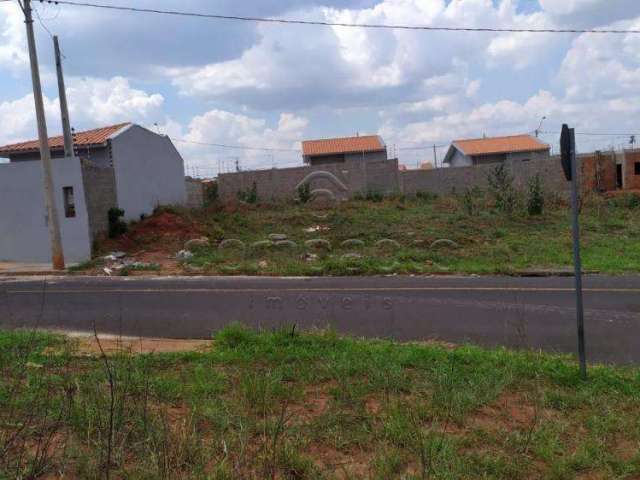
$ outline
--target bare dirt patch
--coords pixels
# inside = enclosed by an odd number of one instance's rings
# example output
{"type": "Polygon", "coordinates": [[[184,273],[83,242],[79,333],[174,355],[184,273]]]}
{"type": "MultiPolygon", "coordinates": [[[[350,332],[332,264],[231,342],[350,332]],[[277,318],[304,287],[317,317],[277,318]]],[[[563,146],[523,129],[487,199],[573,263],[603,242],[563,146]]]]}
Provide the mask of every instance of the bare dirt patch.
{"type": "MultiPolygon", "coordinates": [[[[162,353],[199,352],[203,352],[211,348],[212,341],[208,340],[185,340],[142,338],[122,338],[108,336],[110,337],[100,337],[100,343],[106,354],[128,353],[137,354],[162,353]]],[[[78,353],[88,355],[95,355],[100,354],[100,349],[98,343],[95,338],[92,337],[78,338],[78,353]]]]}
{"type": "Polygon", "coordinates": [[[505,392],[491,405],[483,407],[469,419],[469,425],[488,431],[503,430],[508,432],[519,429],[527,428],[531,428],[542,421],[552,419],[555,414],[552,410],[537,406],[528,398],[521,394],[509,392],[505,392]]]}

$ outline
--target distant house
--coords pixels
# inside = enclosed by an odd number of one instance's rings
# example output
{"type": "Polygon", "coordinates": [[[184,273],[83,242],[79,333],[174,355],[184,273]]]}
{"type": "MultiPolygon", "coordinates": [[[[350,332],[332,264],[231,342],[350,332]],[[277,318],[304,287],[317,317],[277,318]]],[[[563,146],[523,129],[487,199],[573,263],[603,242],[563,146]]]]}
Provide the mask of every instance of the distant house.
{"type": "MultiPolygon", "coordinates": [[[[185,181],[183,159],[167,136],[157,134],[133,123],[124,123],[78,133],[74,135],[75,157],[64,157],[63,137],[50,138],[55,199],[59,218],[65,255],[69,261],[81,261],[90,257],[92,240],[108,229],[108,211],[115,206],[125,211],[125,220],[132,220],[151,213],[156,206],[163,204],[185,204],[185,181]]],[[[9,163],[0,163],[0,189],[2,201],[0,207],[0,260],[42,262],[49,261],[49,238],[47,232],[47,218],[44,206],[42,170],[38,141],[34,140],[0,147],[0,158],[9,158],[9,163]]]]}
{"type": "Polygon", "coordinates": [[[370,136],[361,136],[313,140],[302,141],[303,159],[306,164],[313,165],[344,163],[350,160],[365,161],[378,161],[387,159],[387,149],[380,136],[374,135],[370,136]]]}
{"type": "Polygon", "coordinates": [[[550,146],[529,135],[515,135],[500,137],[489,137],[474,139],[455,140],[451,145],[443,162],[453,167],[459,167],[504,162],[508,160],[519,160],[523,161],[549,158],[550,146]]]}

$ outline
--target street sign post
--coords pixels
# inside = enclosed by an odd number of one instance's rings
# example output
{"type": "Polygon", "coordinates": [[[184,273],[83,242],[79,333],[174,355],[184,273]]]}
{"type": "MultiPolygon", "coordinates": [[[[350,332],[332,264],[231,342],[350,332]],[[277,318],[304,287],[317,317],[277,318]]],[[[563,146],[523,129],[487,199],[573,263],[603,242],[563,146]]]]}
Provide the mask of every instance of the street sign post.
{"type": "Polygon", "coordinates": [[[586,379],[587,375],[585,341],[583,301],[582,288],[582,275],[580,249],[580,240],[577,175],[576,149],[575,142],[575,132],[573,128],[569,128],[565,123],[562,128],[560,143],[561,149],[561,160],[564,173],[567,180],[571,182],[572,224],[573,222],[573,249],[575,276],[576,306],[577,318],[578,342],[578,348],[580,367],[580,372],[583,379],[586,379]]]}

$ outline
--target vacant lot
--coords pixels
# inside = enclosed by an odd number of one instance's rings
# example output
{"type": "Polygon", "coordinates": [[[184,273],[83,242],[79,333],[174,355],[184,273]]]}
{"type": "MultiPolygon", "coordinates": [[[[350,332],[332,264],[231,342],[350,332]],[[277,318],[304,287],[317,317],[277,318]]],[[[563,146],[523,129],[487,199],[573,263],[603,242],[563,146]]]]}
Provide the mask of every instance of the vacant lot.
{"type": "Polygon", "coordinates": [[[579,379],[577,366],[567,358],[465,347],[397,343],[339,338],[331,333],[299,334],[293,329],[259,334],[234,325],[219,333],[208,349],[193,352],[136,355],[128,353],[102,355],[99,348],[77,348],[77,340],[37,333],[0,333],[0,478],[164,478],[223,479],[240,478],[319,479],[323,478],[554,479],[638,478],[640,471],[640,371],[632,369],[592,367],[587,383],[579,379]]]}
{"type": "MultiPolygon", "coordinates": [[[[124,269],[126,274],[134,274],[143,270],[184,273],[274,275],[335,275],[453,273],[511,273],[524,270],[569,269],[572,264],[572,247],[569,208],[561,203],[548,201],[542,215],[530,215],[521,207],[510,215],[496,209],[490,199],[478,193],[472,195],[427,198],[349,201],[329,210],[316,210],[306,205],[249,205],[215,206],[202,211],[162,210],[155,216],[132,226],[124,238],[101,245],[101,255],[113,250],[123,250],[149,266],[124,269]],[[206,235],[211,246],[193,248],[194,257],[187,261],[187,266],[168,258],[182,249],[185,241],[206,235]],[[276,245],[267,241],[270,234],[284,234],[288,240],[276,245]],[[225,242],[225,248],[219,248],[220,242],[235,238],[243,242],[225,242]],[[306,245],[309,240],[321,240],[306,245]]],[[[640,272],[640,202],[637,197],[627,196],[609,199],[594,196],[585,201],[582,210],[583,263],[586,270],[607,273],[640,272]]],[[[101,267],[99,261],[82,267],[101,267]]]]}

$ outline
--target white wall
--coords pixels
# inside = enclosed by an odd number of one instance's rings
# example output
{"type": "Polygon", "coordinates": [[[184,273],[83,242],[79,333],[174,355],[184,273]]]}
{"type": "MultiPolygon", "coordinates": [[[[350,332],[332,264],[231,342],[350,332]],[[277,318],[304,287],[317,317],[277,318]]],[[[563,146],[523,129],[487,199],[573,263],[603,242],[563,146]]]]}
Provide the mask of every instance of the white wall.
{"type": "Polygon", "coordinates": [[[125,211],[125,220],[134,220],[139,218],[141,214],[150,214],[157,205],[177,204],[182,205],[186,202],[186,192],[183,160],[168,137],[156,134],[137,125],[132,125],[112,139],[112,150],[116,179],[118,206],[125,211]]]}
{"type": "MultiPolygon", "coordinates": [[[[42,263],[51,263],[51,253],[44,202],[42,166],[40,162],[21,162],[0,165],[0,260],[42,263]]],[[[53,159],[53,176],[55,197],[61,228],[63,246],[66,262],[80,262],[91,257],[91,244],[80,161],[76,158],[53,159]],[[72,218],[65,218],[63,200],[63,187],[73,187],[74,191],[76,216],[72,218]]]]}

